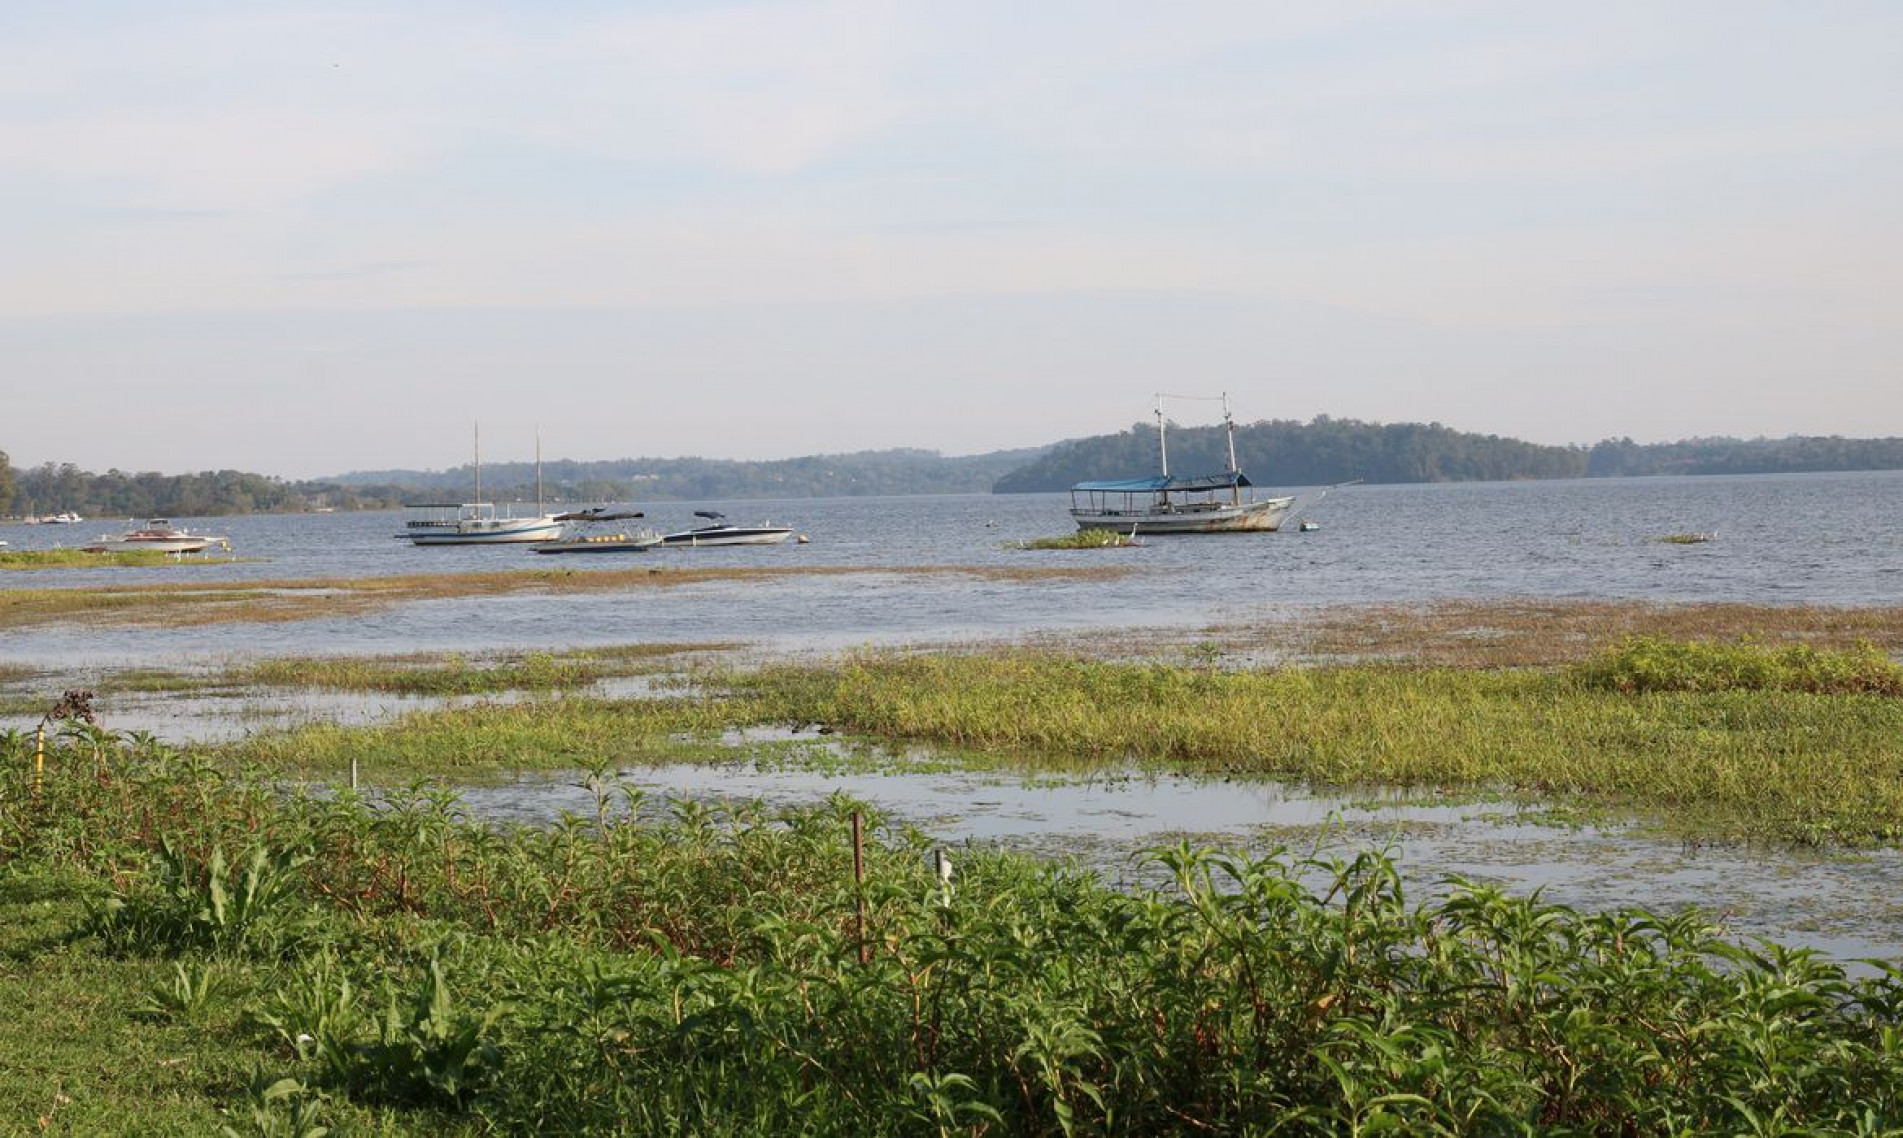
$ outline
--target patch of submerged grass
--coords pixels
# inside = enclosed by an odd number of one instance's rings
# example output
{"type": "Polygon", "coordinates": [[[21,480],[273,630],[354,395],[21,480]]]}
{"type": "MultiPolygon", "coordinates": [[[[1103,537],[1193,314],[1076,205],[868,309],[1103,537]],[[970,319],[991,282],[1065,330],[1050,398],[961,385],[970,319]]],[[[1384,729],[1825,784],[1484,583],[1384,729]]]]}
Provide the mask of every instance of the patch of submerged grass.
{"type": "Polygon", "coordinates": [[[196,564],[202,565],[229,564],[234,559],[185,556],[147,550],[92,552],[70,548],[46,550],[0,550],[0,570],[23,570],[69,568],[138,567],[196,564]]]}
{"type": "Polygon", "coordinates": [[[348,729],[320,723],[256,736],[215,749],[226,758],[288,772],[333,777],[358,760],[362,777],[382,784],[420,777],[484,777],[515,771],[580,769],[602,764],[635,765],[731,756],[717,744],[717,733],[744,721],[735,704],[694,700],[647,700],[609,701],[572,697],[409,712],[393,724],[348,729]],[[681,740],[695,735],[709,738],[703,746],[681,740]]]}
{"type": "Polygon", "coordinates": [[[1132,546],[1139,544],[1133,537],[1108,529],[1081,529],[1065,535],[1040,538],[1016,543],[1008,548],[1032,550],[1062,550],[1107,548],[1132,546]]]}
{"type": "Polygon", "coordinates": [[[1160,665],[1113,664],[1031,654],[909,656],[863,655],[832,668],[777,666],[724,680],[758,705],[753,715],[833,724],[846,731],[1004,753],[1086,756],[1111,765],[1137,760],[1211,772],[1297,779],[1335,786],[1375,785],[1511,792],[1636,809],[1691,826],[1795,841],[1888,841],[1903,837],[1903,700],[1864,694],[1832,695],[1787,690],[1631,693],[1604,688],[1564,673],[1349,667],[1234,673],[1160,665]]]}
{"type": "MultiPolygon", "coordinates": [[[[1319,607],[1272,621],[1220,626],[1197,634],[1231,653],[1267,655],[1275,658],[1356,662],[1383,660],[1416,666],[1509,667],[1543,666],[1577,662],[1635,635],[1674,640],[1736,640],[1747,635],[1769,644],[1803,643],[1826,648],[1849,648],[1866,641],[1893,652],[1903,650],[1903,607],[1852,607],[1715,603],[1667,604],[1647,602],[1525,599],[1505,601],[1464,601],[1319,607]]],[[[1136,654],[1158,637],[1147,635],[1129,645],[1126,654],[1136,654]]]]}
{"type": "MultiPolygon", "coordinates": [[[[931,872],[922,838],[890,832],[871,808],[843,799],[797,812],[673,803],[671,822],[645,823],[609,789],[597,814],[541,830],[488,828],[465,821],[453,796],[415,787],[376,807],[353,797],[296,797],[151,746],[111,741],[101,752],[62,741],[35,807],[0,814],[0,1130],[196,1134],[229,1117],[260,1133],[303,1133],[320,1124],[355,1133],[1249,1133],[1271,1119],[1314,1133],[1761,1132],[1772,1117],[1812,1132],[1877,1133],[1903,1115],[1903,984],[1892,970],[1858,978],[1807,951],[1729,942],[1700,913],[1582,912],[1458,882],[1446,898],[1410,906],[1393,863],[1376,851],[1329,862],[1275,851],[1258,859],[1179,846],[1150,852],[1131,891],[1018,855],[961,853],[949,888],[931,872]],[[864,884],[854,882],[853,811],[868,819],[864,884]]],[[[28,801],[19,744],[0,739],[0,802],[28,801]]]]}
{"type": "Polygon", "coordinates": [[[543,692],[580,689],[608,678],[650,674],[663,670],[661,661],[690,654],[727,650],[731,643],[625,645],[563,652],[537,652],[471,659],[457,654],[392,657],[344,657],[288,658],[261,661],[228,671],[224,683],[301,690],[317,689],[446,696],[495,693],[507,691],[543,692]]]}
{"type": "Polygon", "coordinates": [[[736,569],[655,567],[640,569],[555,569],[338,579],[316,579],[184,585],[94,586],[71,589],[8,590],[0,593],[0,628],[75,620],[133,625],[189,625],[234,622],[266,623],[346,617],[417,601],[530,593],[593,594],[718,582],[763,585],[794,577],[872,575],[954,575],[1013,581],[1113,577],[1129,570],[1119,566],[1061,567],[921,566],[917,567],[774,566],[736,569]]]}

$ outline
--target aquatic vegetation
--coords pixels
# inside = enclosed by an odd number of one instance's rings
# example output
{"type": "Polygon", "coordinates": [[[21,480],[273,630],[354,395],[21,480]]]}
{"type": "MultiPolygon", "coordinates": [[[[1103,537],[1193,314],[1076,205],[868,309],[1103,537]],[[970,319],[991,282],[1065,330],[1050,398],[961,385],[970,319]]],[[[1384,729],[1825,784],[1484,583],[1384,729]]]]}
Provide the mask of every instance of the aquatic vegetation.
{"type": "Polygon", "coordinates": [[[1011,548],[1034,550],[1090,549],[1134,546],[1140,544],[1133,536],[1106,529],[1080,529],[1074,532],[1058,536],[1046,537],[1015,543],[1011,548]]]}
{"type": "MultiPolygon", "coordinates": [[[[1519,599],[1496,601],[1446,600],[1422,603],[1328,606],[1294,611],[1282,618],[1214,627],[1193,635],[1220,643],[1228,653],[1286,660],[1351,663],[1389,661],[1416,666],[1489,667],[1541,667],[1576,662],[1637,635],[1674,640],[1735,640],[1748,635],[1767,643],[1805,643],[1828,648],[1848,648],[1867,641],[1894,652],[1903,650],[1903,606],[1882,607],[1519,599]]],[[[1140,636],[1067,641],[1063,646],[1074,652],[1137,656],[1183,633],[1144,629],[1140,636]]]]}
{"type": "Polygon", "coordinates": [[[148,550],[92,552],[71,548],[46,550],[0,550],[0,570],[22,570],[72,568],[129,567],[151,567],[173,565],[197,565],[230,564],[236,559],[225,557],[184,556],[148,550]]]}
{"type": "Polygon", "coordinates": [[[350,795],[290,795],[163,748],[121,740],[102,761],[64,740],[38,799],[28,794],[17,749],[0,754],[0,1051],[49,1059],[0,1067],[0,1128],[33,1131],[44,1113],[68,1130],[206,1131],[234,1115],[275,1133],[322,1122],[350,1132],[921,1133],[1244,1132],[1273,1118],[1295,1132],[1756,1132],[1766,1127],[1869,1134],[1903,1124],[1903,973],[1881,965],[1858,977],[1808,951],[1727,940],[1699,913],[1581,912],[1471,884],[1417,905],[1380,851],[1323,862],[1276,850],[1256,858],[1180,846],[1150,851],[1159,886],[1121,893],[1070,867],[961,850],[949,890],[932,869],[923,839],[886,830],[874,810],[844,799],[797,812],[676,803],[672,821],[645,825],[620,812],[535,830],[490,830],[462,820],[454,796],[422,785],[376,805],[350,795]],[[203,873],[222,849],[228,866],[253,863],[246,849],[299,850],[274,912],[298,915],[303,941],[294,956],[183,940],[158,925],[128,925],[103,940],[87,903],[169,904],[167,845],[203,873]],[[871,836],[856,880],[849,816],[857,810],[871,836]],[[62,1008],[84,984],[83,1016],[62,1008]]]}
{"type": "Polygon", "coordinates": [[[1726,643],[1676,641],[1637,636],[1575,667],[1574,673],[1589,685],[1629,692],[1787,691],[1838,694],[1903,695],[1903,666],[1866,642],[1849,649],[1820,649],[1805,645],[1769,646],[1750,640],[1726,643]]]}
{"type": "Polygon", "coordinates": [[[780,665],[726,675],[720,681],[755,705],[746,713],[770,721],[827,723],[849,732],[1024,757],[1092,758],[1106,765],[1149,763],[1234,776],[1278,777],[1334,786],[1372,785],[1498,790],[1642,811],[1669,825],[1796,841],[1891,841],[1903,836],[1903,701],[1872,694],[1820,695],[1798,690],[1621,691],[1559,672],[1333,667],[1236,672],[1161,664],[1122,664],[1019,651],[960,655],[859,654],[834,667],[780,665]]]}
{"type": "Polygon", "coordinates": [[[1048,566],[1044,567],[936,566],[879,567],[783,566],[720,569],[654,566],[631,569],[548,569],[352,578],[116,586],[0,591],[0,628],[77,620],[130,625],[185,625],[242,622],[264,623],[337,618],[425,600],[533,593],[596,594],[724,581],[764,586],[793,577],[876,575],[948,575],[1017,581],[1076,578],[1110,578],[1128,570],[1120,566],[1048,566]]]}
{"type": "Polygon", "coordinates": [[[1656,542],[1665,544],[1686,545],[1709,543],[1715,539],[1715,535],[1709,533],[1691,532],[1684,532],[1661,535],[1655,538],[1656,542]]]}
{"type": "Polygon", "coordinates": [[[511,691],[544,691],[581,689],[606,678],[655,673],[663,667],[661,661],[694,653],[723,651],[733,646],[726,643],[628,645],[568,652],[532,652],[471,659],[460,654],[377,657],[278,658],[256,662],[226,672],[219,680],[223,685],[386,692],[416,695],[463,695],[511,691]]]}

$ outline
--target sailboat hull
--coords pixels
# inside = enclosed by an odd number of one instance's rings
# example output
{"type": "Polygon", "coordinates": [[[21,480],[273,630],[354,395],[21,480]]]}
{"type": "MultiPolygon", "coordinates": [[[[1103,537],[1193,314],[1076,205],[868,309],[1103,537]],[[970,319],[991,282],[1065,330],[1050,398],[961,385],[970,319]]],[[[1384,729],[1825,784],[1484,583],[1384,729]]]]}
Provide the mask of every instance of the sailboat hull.
{"type": "Polygon", "coordinates": [[[1136,509],[1110,510],[1072,509],[1071,514],[1080,530],[1102,529],[1125,533],[1134,531],[1141,535],[1270,532],[1278,530],[1292,507],[1295,498],[1287,496],[1240,503],[1172,503],[1136,509]]]}

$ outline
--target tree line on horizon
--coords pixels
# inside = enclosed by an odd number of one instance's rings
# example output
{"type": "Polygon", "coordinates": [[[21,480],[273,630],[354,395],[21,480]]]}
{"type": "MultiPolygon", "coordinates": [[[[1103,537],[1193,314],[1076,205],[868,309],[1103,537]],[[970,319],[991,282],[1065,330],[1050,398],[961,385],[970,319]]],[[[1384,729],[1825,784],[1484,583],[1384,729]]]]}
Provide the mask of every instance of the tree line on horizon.
{"type": "MultiPolygon", "coordinates": [[[[1903,438],[1790,437],[1779,439],[1704,438],[1646,445],[1624,437],[1586,446],[1555,446],[1455,430],[1437,423],[1380,424],[1321,416],[1307,423],[1282,419],[1237,426],[1238,464],[1257,484],[1295,486],[1346,482],[1395,483],[1903,469],[1903,438]]],[[[541,494],[550,504],[1050,491],[1087,479],[1143,477],[1159,469],[1155,427],[1140,423],[1121,433],[1069,440],[1050,447],[950,457],[929,450],[899,449],[765,461],[689,458],[545,462],[541,494]]],[[[45,515],[69,510],[92,516],[153,517],[393,508],[424,498],[463,500],[473,491],[474,470],[357,472],[319,480],[294,480],[230,470],[182,474],[87,472],[68,462],[15,469],[0,450],[0,516],[45,515]]],[[[1172,428],[1168,437],[1171,471],[1192,475],[1226,469],[1227,441],[1222,427],[1172,428]]],[[[484,466],[485,498],[497,501],[535,501],[535,466],[510,462],[484,466]]]]}
{"type": "MultiPolygon", "coordinates": [[[[1375,423],[1319,416],[1312,421],[1272,420],[1236,426],[1237,465],[1257,484],[1292,486],[1332,484],[1357,480],[1373,483],[1532,480],[1536,479],[1903,469],[1903,438],[1856,439],[1794,436],[1781,439],[1706,438],[1648,445],[1624,437],[1587,446],[1558,446],[1456,430],[1437,423],[1375,423]]],[[[1057,491],[1083,480],[1144,477],[1160,471],[1159,444],[1155,425],[1139,423],[1121,433],[1066,441],[1001,479],[994,488],[999,493],[1057,491]]],[[[1227,436],[1222,426],[1172,427],[1167,438],[1170,471],[1188,476],[1227,469],[1227,436]]]]}

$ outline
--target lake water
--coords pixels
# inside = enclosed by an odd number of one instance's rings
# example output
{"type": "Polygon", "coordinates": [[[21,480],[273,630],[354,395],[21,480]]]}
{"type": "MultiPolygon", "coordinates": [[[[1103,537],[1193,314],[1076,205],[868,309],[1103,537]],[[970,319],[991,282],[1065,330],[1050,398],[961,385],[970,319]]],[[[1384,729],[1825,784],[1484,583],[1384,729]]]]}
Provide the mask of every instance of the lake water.
{"type": "MultiPolygon", "coordinates": [[[[6,585],[59,587],[103,583],[259,580],[554,567],[579,572],[626,566],[853,566],[891,569],[889,575],[714,582],[611,596],[528,596],[432,601],[362,619],[316,620],[275,627],[233,626],[155,630],[38,629],[6,633],[5,656],[20,662],[70,665],[174,662],[245,655],[574,647],[609,643],[738,640],[781,651],[1144,626],[1198,627],[1220,621],[1284,616],[1305,606],[1378,601],[1529,597],[1870,605],[1903,602],[1903,472],[1355,487],[1306,492],[1296,508],[1321,529],[1248,536],[1152,538],[1136,549],[1025,552],[1014,543],[1069,532],[1065,495],[903,497],[657,504],[647,507],[650,525],[686,529],[697,506],[721,509],[740,524],[773,520],[795,526],[811,542],[781,546],[660,550],[624,556],[550,558],[510,546],[419,548],[393,538],[403,518],[393,512],[174,520],[228,536],[245,563],[145,570],[53,571],[9,575],[6,585]],[[1021,567],[1127,565],[1134,573],[1115,580],[1007,580],[903,571],[944,566],[1021,567]],[[1709,543],[1676,546],[1657,539],[1679,533],[1710,534],[1709,543]]],[[[119,526],[91,521],[81,526],[8,527],[0,531],[17,549],[79,543],[119,526]]]]}
{"type": "MultiPolygon", "coordinates": [[[[1065,495],[915,497],[655,504],[648,524],[686,529],[694,507],[722,509],[735,521],[793,524],[811,542],[771,547],[660,550],[625,557],[547,558],[518,547],[417,548],[396,540],[401,514],[344,514],[174,520],[230,536],[235,554],[258,560],[178,569],[21,572],[0,579],[8,587],[66,587],[113,582],[254,581],[530,568],[588,572],[622,566],[859,566],[890,570],[871,576],[805,576],[635,589],[619,595],[514,596],[432,601],[349,619],[171,629],[34,628],[0,633],[0,662],[37,665],[86,683],[118,666],[216,664],[248,656],[567,648],[619,643],[741,641],[771,652],[1153,627],[1192,629],[1224,621],[1295,618],[1311,606],[1448,599],[1554,598],[1869,605],[1903,604],[1903,471],[1860,474],[1347,487],[1297,504],[1319,530],[1254,536],[1153,538],[1137,549],[1028,552],[1014,544],[1069,531],[1065,495]],[[907,570],[1105,565],[1131,569],[1114,580],[1015,580],[907,570]],[[1710,542],[1677,546],[1661,536],[1708,533],[1710,542]]],[[[1285,842],[1301,847],[1326,831],[1341,850],[1393,841],[1411,881],[1428,885],[1454,873],[1586,907],[1694,904],[1729,916],[1737,931],[1817,946],[1839,957],[1903,955],[1903,854],[1821,858],[1798,850],[1696,849],[1634,829],[1538,825],[1508,808],[1426,806],[1339,798],[1275,784],[1215,785],[1175,777],[1033,784],[961,774],[820,776],[755,769],[743,760],[723,767],[661,767],[628,774],[657,793],[810,801],[842,788],[954,841],[1001,842],[1125,867],[1132,850],[1180,835],[1257,849],[1285,842]]],[[[154,696],[115,703],[107,725],[155,728],[165,737],[229,736],[282,720],[204,716],[204,703],[154,696]]],[[[587,807],[573,781],[554,777],[470,791],[470,809],[484,816],[533,820],[587,807]]],[[[285,710],[290,717],[365,720],[400,713],[411,701],[312,696],[285,710]]],[[[78,543],[126,526],[90,522],[82,526],[0,528],[16,549],[78,543]]]]}

